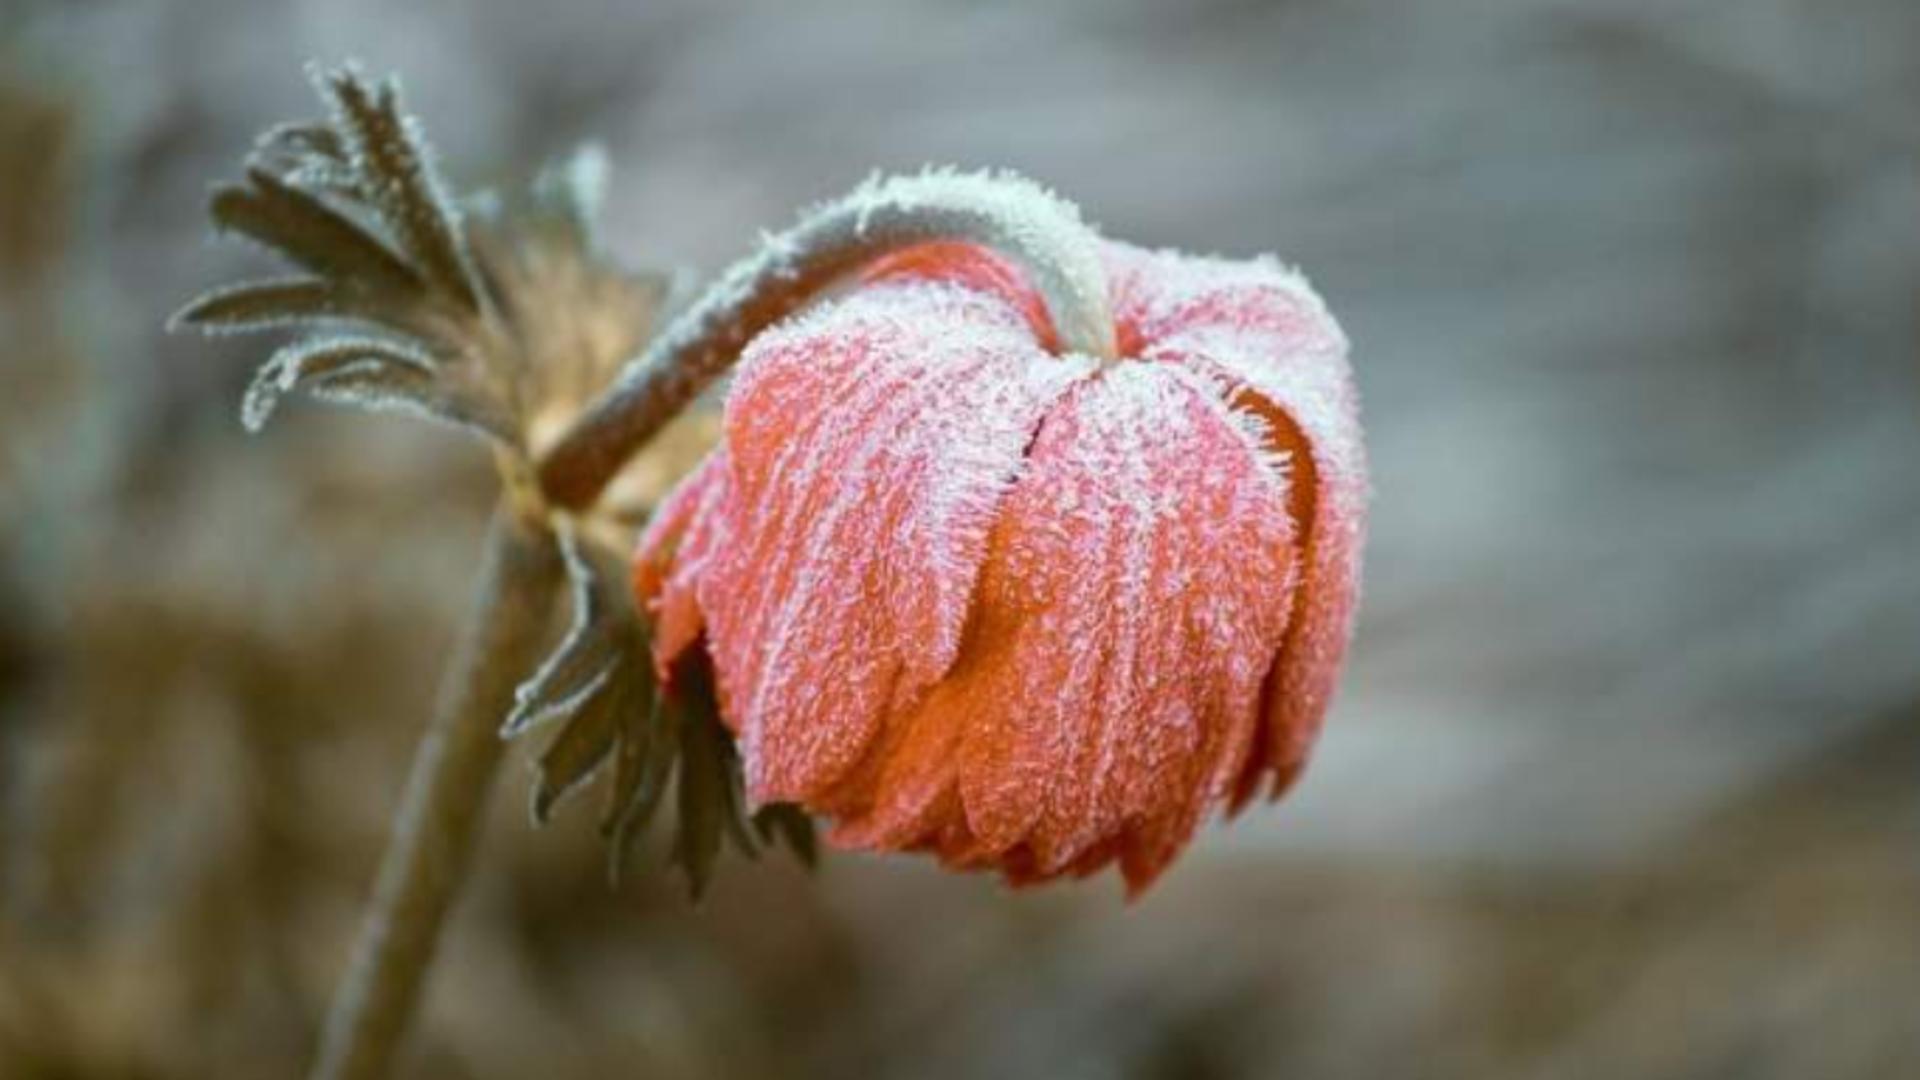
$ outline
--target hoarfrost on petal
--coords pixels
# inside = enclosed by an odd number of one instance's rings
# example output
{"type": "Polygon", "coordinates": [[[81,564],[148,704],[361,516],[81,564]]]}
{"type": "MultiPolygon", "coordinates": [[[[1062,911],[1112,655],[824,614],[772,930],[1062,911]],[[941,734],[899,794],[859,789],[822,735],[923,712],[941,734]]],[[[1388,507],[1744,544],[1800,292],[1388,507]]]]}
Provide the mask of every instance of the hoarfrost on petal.
{"type": "Polygon", "coordinates": [[[1047,407],[1094,368],[1091,361],[1050,357],[1039,348],[1023,318],[998,299],[951,286],[907,282],[873,286],[758,337],[745,357],[727,405],[727,437],[732,469],[725,510],[730,538],[699,585],[719,682],[741,735],[750,793],[755,800],[806,800],[818,810],[864,754],[896,702],[909,701],[942,676],[955,657],[994,514],[1047,407]]]}
{"type": "Polygon", "coordinates": [[[1168,363],[1218,386],[1237,412],[1263,429],[1270,453],[1287,458],[1292,475],[1289,513],[1299,524],[1304,555],[1298,612],[1270,675],[1266,721],[1255,753],[1236,785],[1235,804],[1245,803],[1268,777],[1270,792],[1280,794],[1302,768],[1331,701],[1357,607],[1368,490],[1366,458],[1345,335],[1303,277],[1270,259],[1242,263],[1109,245],[1107,262],[1116,281],[1117,310],[1144,359],[1168,363]]]}
{"type": "Polygon", "coordinates": [[[709,565],[711,554],[724,535],[725,523],[720,512],[730,471],[725,448],[713,452],[669,494],[652,515],[637,545],[632,571],[636,598],[653,619],[652,648],[659,678],[665,684],[678,657],[696,642],[705,628],[697,597],[697,584],[709,565]]]}
{"type": "Polygon", "coordinates": [[[960,662],[900,724],[910,732],[877,785],[878,800],[843,819],[837,838],[889,846],[934,845],[957,866],[998,864],[1017,881],[1088,872],[1118,857],[1132,888],[1144,887],[1184,844],[1208,808],[1222,798],[1247,752],[1257,723],[1261,681],[1287,623],[1292,569],[1284,486],[1222,403],[1179,373],[1145,364],[1120,364],[1075,387],[1042,425],[1023,477],[1006,500],[995,526],[960,662]],[[934,812],[957,792],[959,819],[943,821],[934,812]]]}

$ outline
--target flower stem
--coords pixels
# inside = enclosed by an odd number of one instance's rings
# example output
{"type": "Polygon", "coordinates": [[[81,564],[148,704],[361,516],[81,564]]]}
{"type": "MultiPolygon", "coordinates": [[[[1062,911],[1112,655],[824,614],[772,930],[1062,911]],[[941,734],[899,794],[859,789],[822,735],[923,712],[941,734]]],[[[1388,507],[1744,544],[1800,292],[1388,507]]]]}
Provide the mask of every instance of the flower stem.
{"type": "Polygon", "coordinates": [[[826,285],[883,254],[931,240],[970,240],[1020,258],[1045,300],[1065,349],[1111,360],[1117,353],[1097,235],[1069,202],[1017,177],[932,172],[868,183],[847,196],[806,214],[794,228],[768,238],[761,251],[734,266],[653,341],[540,462],[540,484],[545,497],[556,506],[575,509],[590,505],[631,454],[657,432],[732,363],[752,336],[804,305],[826,285]]]}
{"type": "Polygon", "coordinates": [[[563,568],[551,533],[537,515],[515,505],[511,492],[496,512],[488,538],[482,577],[455,656],[445,675],[435,715],[420,744],[349,967],[330,1008],[312,1075],[317,1080],[357,1080],[385,1075],[416,1006],[444,917],[463,879],[504,745],[498,736],[499,721],[511,710],[516,683],[535,665],[546,639],[563,568]]]}

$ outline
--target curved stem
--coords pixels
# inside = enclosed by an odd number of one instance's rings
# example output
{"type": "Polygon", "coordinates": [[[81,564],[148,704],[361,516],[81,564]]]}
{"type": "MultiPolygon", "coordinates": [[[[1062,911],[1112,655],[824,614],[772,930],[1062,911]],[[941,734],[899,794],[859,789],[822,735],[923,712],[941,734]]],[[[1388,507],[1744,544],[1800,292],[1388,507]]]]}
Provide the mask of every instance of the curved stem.
{"type": "Polygon", "coordinates": [[[539,482],[548,501],[575,510],[592,502],[626,459],[734,361],[751,337],[806,303],[823,287],[874,258],[908,246],[938,239],[968,240],[1001,250],[1022,260],[1043,297],[1066,350],[1112,360],[1116,347],[1097,235],[1070,203],[1026,180],[1011,175],[933,173],[871,181],[849,195],[810,212],[789,231],[768,237],[760,252],[733,266],[691,307],[662,332],[543,459],[539,482]]]}
{"type": "Polygon", "coordinates": [[[539,659],[561,577],[561,564],[552,534],[536,516],[514,506],[511,492],[497,511],[488,538],[483,576],[456,654],[445,675],[435,715],[419,746],[366,916],[345,975],[328,1014],[312,1076],[317,1080],[357,1080],[385,1075],[413,1013],[444,917],[463,879],[504,745],[498,736],[499,721],[511,710],[516,684],[539,659]]]}

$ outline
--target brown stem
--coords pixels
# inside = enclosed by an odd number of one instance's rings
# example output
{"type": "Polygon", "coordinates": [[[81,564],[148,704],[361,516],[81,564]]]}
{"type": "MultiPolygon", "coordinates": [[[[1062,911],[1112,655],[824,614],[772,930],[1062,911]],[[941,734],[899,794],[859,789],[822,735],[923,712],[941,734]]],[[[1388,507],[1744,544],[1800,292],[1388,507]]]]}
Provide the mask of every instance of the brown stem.
{"type": "Polygon", "coordinates": [[[514,505],[511,493],[497,510],[489,534],[482,577],[454,659],[446,672],[434,717],[419,746],[369,907],[346,972],[330,1008],[312,1075],[317,1080],[357,1080],[385,1075],[415,1008],[444,917],[462,882],[503,748],[497,727],[510,710],[518,681],[535,666],[544,643],[563,568],[552,535],[538,516],[514,505]]]}
{"type": "Polygon", "coordinates": [[[1071,205],[1028,182],[1013,177],[932,173],[874,182],[805,216],[796,227],[769,239],[761,252],[734,266],[697,303],[673,323],[574,424],[539,464],[540,487],[549,502],[571,510],[590,505],[627,459],[730,365],[752,336],[799,308],[837,278],[886,253],[934,239],[963,239],[998,248],[1021,259],[1047,303],[1065,348],[1111,360],[1116,348],[1096,236],[1071,205]]]}

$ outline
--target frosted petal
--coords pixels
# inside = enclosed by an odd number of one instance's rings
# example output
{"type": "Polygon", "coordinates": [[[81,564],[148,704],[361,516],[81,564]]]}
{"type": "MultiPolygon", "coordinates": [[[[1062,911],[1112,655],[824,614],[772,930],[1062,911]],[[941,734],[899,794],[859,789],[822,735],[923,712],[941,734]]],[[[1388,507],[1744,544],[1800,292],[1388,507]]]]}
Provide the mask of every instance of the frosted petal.
{"type": "Polygon", "coordinates": [[[1247,752],[1257,723],[1260,685],[1286,626],[1290,568],[1284,479],[1208,388],[1175,369],[1122,363],[1074,389],[1041,427],[1023,477],[1005,503],[993,533],[961,659],[921,704],[899,721],[912,732],[886,764],[875,805],[845,816],[836,840],[878,846],[934,846],[955,865],[999,864],[1016,882],[1094,870],[1133,846],[1140,856],[1122,864],[1132,887],[1144,887],[1186,841],[1209,805],[1224,797],[1247,752]],[[964,816],[940,818],[957,790],[964,816]]]}
{"type": "Polygon", "coordinates": [[[661,502],[641,535],[632,567],[634,593],[653,621],[652,646],[658,677],[664,682],[669,679],[675,660],[700,637],[705,625],[698,605],[696,584],[708,567],[714,547],[724,539],[725,522],[720,512],[728,479],[728,460],[724,448],[714,451],[661,502]]]}
{"type": "Polygon", "coordinates": [[[896,280],[951,283],[1002,300],[1021,313],[1041,347],[1050,352],[1061,352],[1059,340],[1043,297],[1013,260],[989,249],[963,241],[937,241],[906,248],[876,260],[862,275],[862,281],[872,284],[896,280]]]}
{"type": "Polygon", "coordinates": [[[858,762],[895,702],[910,701],[943,675],[955,658],[991,521],[1043,413],[1092,364],[1045,355],[1019,313],[997,299],[951,286],[908,282],[874,286],[758,337],[748,350],[727,406],[731,471],[725,502],[730,538],[699,587],[720,685],[741,736],[752,798],[831,803],[831,788],[858,762]]]}
{"type": "Polygon", "coordinates": [[[1304,558],[1297,615],[1271,673],[1266,720],[1257,752],[1236,786],[1235,805],[1243,804],[1269,775],[1274,796],[1285,790],[1304,765],[1330,702],[1350,635],[1356,605],[1369,490],[1365,454],[1345,336],[1305,279],[1274,261],[1232,262],[1109,245],[1108,256],[1122,338],[1144,359],[1168,361],[1218,383],[1238,411],[1259,420],[1271,450],[1290,456],[1296,480],[1290,513],[1303,525],[1304,558]]]}

